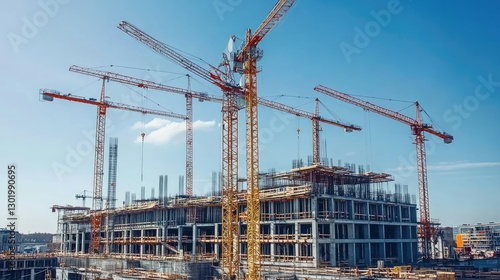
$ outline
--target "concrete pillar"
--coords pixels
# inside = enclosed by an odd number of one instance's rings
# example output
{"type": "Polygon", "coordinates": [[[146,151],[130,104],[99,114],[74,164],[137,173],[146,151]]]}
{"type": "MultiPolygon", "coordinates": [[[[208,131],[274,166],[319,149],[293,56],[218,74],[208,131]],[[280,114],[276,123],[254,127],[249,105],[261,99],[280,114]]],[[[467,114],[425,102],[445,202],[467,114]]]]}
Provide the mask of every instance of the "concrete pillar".
{"type": "Polygon", "coordinates": [[[140,247],[140,256],[142,257],[144,253],[144,245],[143,240],[144,234],[144,230],[141,229],[140,232],[140,242],[141,240],[140,247]]]}
{"type": "Polygon", "coordinates": [[[336,252],[337,244],[332,242],[331,244],[330,242],[330,263],[332,267],[336,267],[337,265],[337,254],[336,252]]]}
{"type": "MultiPolygon", "coordinates": [[[[317,197],[312,197],[311,201],[310,199],[311,205],[311,211],[312,217],[313,219],[317,217],[317,197]]],[[[314,230],[313,231],[314,233],[314,230]]]]}
{"type": "Polygon", "coordinates": [[[293,208],[291,212],[293,213],[291,213],[292,215],[292,219],[295,219],[299,217],[295,217],[294,213],[298,213],[299,211],[299,201],[298,199],[294,199],[293,202],[293,208]]]}
{"type": "Polygon", "coordinates": [[[299,241],[298,243],[299,237],[299,224],[296,220],[296,222],[294,222],[294,240],[296,241],[294,245],[295,257],[295,262],[298,262],[299,248],[299,241]]]}
{"type": "Polygon", "coordinates": [[[353,200],[349,200],[348,202],[347,200],[347,211],[348,215],[347,219],[352,220],[354,220],[355,217],[354,212],[354,202],[353,200]]]}
{"type": "Polygon", "coordinates": [[[365,261],[366,265],[372,265],[371,260],[371,243],[367,242],[368,243],[364,243],[365,248],[364,246],[365,261]]]}
{"type": "Polygon", "coordinates": [[[365,205],[365,209],[366,219],[368,221],[370,221],[370,214],[369,210],[370,212],[369,202],[367,201],[365,205]]]}
{"type": "MultiPolygon", "coordinates": [[[[271,262],[274,262],[275,260],[275,243],[270,243],[270,250],[271,262]]],[[[274,221],[270,223],[270,235],[271,237],[274,236],[275,232],[275,223],[274,221]]],[[[273,204],[275,203],[270,203],[273,204]]]]}
{"type": "Polygon", "coordinates": [[[183,230],[181,229],[183,229],[180,225],[178,228],[178,243],[177,250],[181,250],[182,248],[182,234],[183,230]]]}
{"type": "MultiPolygon", "coordinates": [[[[161,255],[161,249],[159,248],[164,247],[160,244],[157,244],[156,247],[155,251],[155,255],[161,255]]],[[[156,235],[155,235],[157,240],[161,238],[160,233],[160,228],[158,225],[158,228],[156,230],[156,235]]]]}
{"type": "Polygon", "coordinates": [[[381,251],[380,249],[381,254],[381,258],[383,259],[387,258],[386,251],[386,244],[387,243],[383,242],[381,244],[381,251]]]}
{"type": "Polygon", "coordinates": [[[82,233],[81,242],[81,253],[85,253],[85,233],[87,232],[83,231],[82,233]]]}
{"type": "MultiPolygon", "coordinates": [[[[219,254],[220,246],[220,242],[219,244],[218,242],[214,244],[214,252],[216,256],[216,257],[220,259],[221,256],[219,254]]],[[[219,237],[219,228],[217,223],[215,223],[214,226],[214,235],[216,239],[219,237]]]]}
{"type": "Polygon", "coordinates": [[[110,253],[114,253],[115,252],[114,237],[114,231],[112,226],[109,231],[110,237],[109,248],[110,248],[108,252],[110,253]]]}
{"type": "Polygon", "coordinates": [[[192,229],[193,234],[192,239],[192,254],[195,255],[196,253],[197,237],[197,225],[195,224],[193,224],[192,229]]]}
{"type": "Polygon", "coordinates": [[[313,267],[318,267],[319,265],[319,252],[318,247],[319,249],[318,234],[318,224],[316,220],[313,220],[312,223],[312,249],[313,263],[313,267]]]}
{"type": "Polygon", "coordinates": [[[77,254],[79,251],[79,232],[77,229],[75,236],[75,249],[74,253],[77,254]]]}
{"type": "Polygon", "coordinates": [[[270,213],[271,215],[269,216],[274,217],[275,211],[275,206],[276,202],[274,201],[270,201],[269,203],[270,209],[270,213]]]}
{"type": "Polygon", "coordinates": [[[403,263],[404,257],[403,242],[398,242],[399,250],[399,263],[403,263]]]}
{"type": "MultiPolygon", "coordinates": [[[[166,242],[167,232],[167,226],[165,226],[167,225],[163,226],[162,235],[162,239],[165,243],[166,242]]],[[[165,245],[164,247],[162,243],[161,250],[161,255],[164,256],[165,254],[165,245]]]]}
{"type": "Polygon", "coordinates": [[[349,265],[353,266],[357,265],[357,257],[356,253],[355,246],[356,243],[349,243],[347,244],[348,250],[348,255],[349,265]]]}
{"type": "Polygon", "coordinates": [[[35,280],[35,269],[33,268],[29,269],[31,270],[30,273],[30,278],[31,280],[35,280]]]}

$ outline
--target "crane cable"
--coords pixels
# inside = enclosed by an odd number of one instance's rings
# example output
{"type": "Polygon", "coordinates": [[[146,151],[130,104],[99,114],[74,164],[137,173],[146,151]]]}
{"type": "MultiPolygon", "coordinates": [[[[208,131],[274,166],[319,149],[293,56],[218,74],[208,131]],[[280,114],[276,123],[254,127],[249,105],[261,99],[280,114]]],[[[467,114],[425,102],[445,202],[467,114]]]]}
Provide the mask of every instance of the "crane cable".
{"type": "Polygon", "coordinates": [[[297,117],[297,130],[296,128],[297,134],[297,164],[298,166],[296,167],[301,167],[300,164],[300,117],[297,117]]]}
{"type": "Polygon", "coordinates": [[[372,145],[371,128],[371,124],[370,111],[366,110],[362,110],[364,111],[364,126],[368,128],[365,132],[365,161],[367,165],[366,171],[368,172],[371,171],[373,163],[372,156],[372,145]]]}
{"type": "MultiPolygon", "coordinates": [[[[142,140],[141,147],[141,183],[143,182],[144,172],[144,147],[145,129],[145,113],[143,113],[142,116],[142,131],[141,136],[142,140]]],[[[142,98],[142,106],[144,109],[144,100],[147,98],[143,94],[144,98],[142,98]]]]}

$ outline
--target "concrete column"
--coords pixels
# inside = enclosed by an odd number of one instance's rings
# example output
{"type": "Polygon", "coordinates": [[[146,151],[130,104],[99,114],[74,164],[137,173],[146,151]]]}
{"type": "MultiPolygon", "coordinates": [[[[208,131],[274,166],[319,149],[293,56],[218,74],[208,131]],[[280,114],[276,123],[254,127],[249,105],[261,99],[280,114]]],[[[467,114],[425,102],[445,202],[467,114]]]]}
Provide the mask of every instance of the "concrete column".
{"type": "Polygon", "coordinates": [[[79,231],[77,230],[75,234],[75,248],[74,252],[76,255],[79,251],[79,231]]]}
{"type": "MultiPolygon", "coordinates": [[[[270,210],[270,214],[275,214],[275,203],[277,202],[271,201],[269,202],[270,210]]],[[[272,217],[275,215],[269,215],[272,217]]]]}
{"type": "MultiPolygon", "coordinates": [[[[313,267],[318,267],[319,265],[319,257],[318,246],[319,248],[318,241],[318,224],[316,220],[313,220],[312,223],[312,249],[313,263],[313,267]]],[[[314,210],[313,214],[315,212],[314,210]]]]}
{"type": "Polygon", "coordinates": [[[295,222],[294,223],[294,229],[295,227],[294,235],[295,245],[294,243],[295,258],[295,262],[298,262],[298,258],[297,258],[299,254],[299,241],[298,243],[299,238],[298,233],[299,235],[299,225],[297,221],[295,222]]]}
{"type": "Polygon", "coordinates": [[[85,253],[85,231],[82,232],[81,243],[81,253],[85,253]]]}
{"type": "Polygon", "coordinates": [[[197,225],[195,224],[193,224],[192,229],[193,234],[192,239],[192,254],[195,255],[196,253],[197,237],[197,225]]]}
{"type": "MultiPolygon", "coordinates": [[[[167,232],[167,226],[165,226],[167,225],[163,226],[162,235],[163,241],[166,242],[167,232]]],[[[164,256],[165,254],[165,245],[164,247],[162,243],[161,250],[161,255],[164,256]]]]}
{"type": "Polygon", "coordinates": [[[298,213],[299,211],[299,201],[298,199],[294,199],[293,202],[292,216],[292,219],[295,219],[299,217],[295,217],[293,214],[295,213],[298,213]]]}
{"type": "Polygon", "coordinates": [[[127,236],[127,231],[125,230],[124,229],[122,235],[124,239],[124,243],[122,245],[122,254],[126,254],[128,253],[127,246],[127,241],[126,241],[128,237],[127,236]]]}
{"type": "Polygon", "coordinates": [[[399,248],[399,258],[398,258],[400,263],[403,263],[404,257],[403,242],[399,242],[398,244],[399,248]]]}
{"type": "Polygon", "coordinates": [[[181,229],[183,229],[180,225],[178,228],[178,243],[177,250],[181,250],[182,248],[182,234],[183,230],[181,229]]]}
{"type": "Polygon", "coordinates": [[[381,244],[381,258],[383,259],[387,258],[386,251],[386,244],[387,243],[383,242],[381,244]]]}
{"type": "Polygon", "coordinates": [[[364,247],[365,253],[365,261],[366,265],[372,265],[371,260],[371,243],[367,242],[369,243],[365,243],[365,249],[364,247]]]}
{"type": "Polygon", "coordinates": [[[354,220],[355,217],[354,212],[354,202],[353,200],[349,200],[348,202],[347,200],[347,209],[348,215],[347,219],[352,220],[354,220]]]}
{"type": "MultiPolygon", "coordinates": [[[[311,205],[311,211],[312,217],[313,219],[317,217],[317,197],[312,197],[311,201],[310,199],[311,205]]],[[[313,231],[314,233],[314,230],[313,231]]]]}
{"type": "Polygon", "coordinates": [[[333,267],[337,266],[337,256],[336,252],[337,244],[332,242],[330,245],[330,263],[333,267]]]}
{"type": "MultiPolygon", "coordinates": [[[[271,244],[270,248],[271,262],[274,262],[275,260],[275,243],[271,243],[270,246],[271,244]]],[[[274,221],[270,223],[270,236],[274,236],[275,232],[275,225],[276,225],[274,221]]],[[[275,203],[271,203],[272,205],[275,203]]]]}
{"type": "Polygon", "coordinates": [[[31,270],[30,274],[30,278],[31,280],[35,280],[35,269],[33,268],[29,269],[31,270]]]}
{"type": "Polygon", "coordinates": [[[348,243],[347,245],[348,251],[348,255],[349,265],[354,266],[357,264],[357,258],[356,254],[355,245],[357,243],[348,243]]]}
{"type": "MultiPolygon", "coordinates": [[[[155,255],[161,255],[161,249],[159,248],[164,247],[160,244],[157,244],[156,246],[155,255]]],[[[158,225],[158,228],[156,230],[156,238],[159,239],[161,238],[160,233],[160,229],[158,225]]]]}
{"type": "Polygon", "coordinates": [[[140,249],[140,254],[141,258],[144,253],[144,243],[142,243],[143,241],[144,234],[144,230],[141,229],[140,232],[140,242],[141,240],[140,249]]]}
{"type": "Polygon", "coordinates": [[[369,221],[370,221],[370,209],[368,200],[365,204],[366,209],[365,207],[366,220],[369,221]]]}
{"type": "MultiPolygon", "coordinates": [[[[214,252],[216,256],[216,257],[220,259],[220,257],[221,257],[219,253],[220,247],[220,242],[219,244],[218,242],[214,244],[214,252]]],[[[216,239],[219,237],[219,228],[217,223],[215,223],[214,226],[214,235],[216,239]]]]}
{"type": "Polygon", "coordinates": [[[110,230],[109,229],[110,239],[109,246],[110,250],[109,248],[109,253],[113,253],[115,252],[115,248],[116,246],[114,244],[114,231],[112,226],[110,230]]]}

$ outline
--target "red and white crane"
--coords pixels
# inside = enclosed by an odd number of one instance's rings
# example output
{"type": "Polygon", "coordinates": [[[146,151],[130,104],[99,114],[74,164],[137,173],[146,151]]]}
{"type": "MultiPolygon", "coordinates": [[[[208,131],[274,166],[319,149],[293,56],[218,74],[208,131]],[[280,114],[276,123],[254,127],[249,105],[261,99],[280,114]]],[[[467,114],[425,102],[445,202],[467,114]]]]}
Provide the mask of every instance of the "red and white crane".
{"type": "Polygon", "coordinates": [[[150,114],[181,119],[186,119],[185,115],[139,107],[130,105],[107,101],[105,99],[105,83],[107,79],[104,78],[101,90],[100,100],[92,98],[87,98],[76,96],[69,94],[64,95],[57,91],[44,89],[40,90],[40,94],[45,101],[52,101],[55,99],[59,99],[93,105],[98,107],[97,114],[95,153],[93,188],[93,198],[91,218],[91,235],[89,253],[100,253],[101,228],[102,220],[102,204],[103,198],[102,194],[104,167],[105,126],[107,108],[111,108],[131,111],[146,114],[150,114]]]}
{"type": "Polygon", "coordinates": [[[419,213],[420,217],[419,234],[422,258],[427,259],[432,258],[432,240],[435,233],[435,228],[430,218],[429,206],[427,172],[426,161],[425,140],[424,132],[426,132],[443,139],[444,143],[448,144],[452,142],[454,138],[449,134],[444,132],[440,132],[433,129],[432,125],[423,123],[420,112],[421,110],[418,102],[415,103],[416,107],[416,118],[414,119],[393,111],[356,98],[342,92],[331,89],[321,85],[317,85],[314,90],[340,100],[387,117],[410,126],[412,134],[415,135],[415,140],[417,159],[417,168],[419,199],[419,213]]]}

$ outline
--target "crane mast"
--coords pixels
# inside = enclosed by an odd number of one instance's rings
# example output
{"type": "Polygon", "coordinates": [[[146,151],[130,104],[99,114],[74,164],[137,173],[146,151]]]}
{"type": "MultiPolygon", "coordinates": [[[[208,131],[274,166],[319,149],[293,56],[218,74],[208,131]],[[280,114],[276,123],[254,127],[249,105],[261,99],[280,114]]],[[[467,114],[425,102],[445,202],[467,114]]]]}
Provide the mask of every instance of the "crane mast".
{"type": "Polygon", "coordinates": [[[90,242],[89,253],[98,254],[100,250],[102,215],[101,211],[102,209],[102,186],[104,170],[104,150],[105,128],[106,112],[107,108],[113,108],[148,114],[152,114],[169,117],[186,119],[186,116],[169,112],[147,109],[135,106],[105,101],[105,88],[106,77],[102,77],[103,81],[101,92],[100,101],[93,99],[88,99],[69,95],[61,95],[58,91],[50,90],[39,90],[43,100],[49,101],[53,101],[54,98],[94,105],[98,107],[96,130],[95,158],[94,167],[94,176],[93,199],[91,217],[91,238],[90,242]]]}
{"type": "Polygon", "coordinates": [[[317,119],[319,116],[319,100],[320,99],[316,98],[315,103],[315,113],[316,119],[314,119],[312,124],[313,130],[313,163],[317,165],[318,164],[320,164],[320,150],[319,145],[320,147],[319,140],[319,130],[320,132],[319,122],[317,119]]]}
{"type": "MultiPolygon", "coordinates": [[[[93,192],[92,208],[93,212],[91,216],[91,240],[89,252],[93,253],[99,253],[101,228],[102,219],[100,211],[102,208],[102,189],[104,170],[104,160],[105,138],[106,108],[106,106],[100,105],[97,110],[96,131],[95,150],[94,169],[93,192]]],[[[104,103],[105,93],[105,78],[103,80],[100,97],[100,103],[104,103]]]]}
{"type": "Polygon", "coordinates": [[[264,37],[281,19],[291,7],[295,1],[293,0],[280,0],[256,30],[253,35],[249,28],[246,33],[246,40],[244,45],[239,52],[236,61],[241,65],[243,65],[243,69],[234,69],[243,74],[246,106],[246,151],[247,185],[247,258],[248,270],[246,278],[251,280],[260,279],[260,267],[261,263],[260,246],[260,217],[259,162],[258,135],[258,119],[257,74],[257,61],[262,58],[263,52],[256,46],[264,37]]]}
{"type": "Polygon", "coordinates": [[[423,123],[420,112],[421,110],[419,103],[416,101],[416,119],[414,119],[393,111],[356,98],[349,95],[326,87],[318,84],[314,89],[319,92],[340,100],[379,114],[409,125],[413,135],[415,135],[415,140],[417,159],[417,168],[419,199],[419,236],[421,254],[423,259],[427,260],[432,258],[432,239],[434,238],[435,228],[430,218],[429,207],[427,171],[426,163],[425,140],[424,131],[441,138],[447,145],[453,141],[453,136],[444,132],[440,132],[433,129],[431,125],[423,123]]]}
{"type": "MultiPolygon", "coordinates": [[[[186,157],[186,196],[193,196],[193,117],[192,100],[193,94],[189,93],[185,95],[186,99],[186,157]]],[[[187,75],[188,81],[188,91],[191,92],[190,81],[190,77],[191,76],[187,75]]]]}

